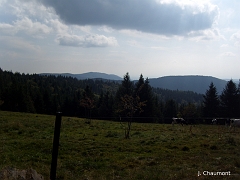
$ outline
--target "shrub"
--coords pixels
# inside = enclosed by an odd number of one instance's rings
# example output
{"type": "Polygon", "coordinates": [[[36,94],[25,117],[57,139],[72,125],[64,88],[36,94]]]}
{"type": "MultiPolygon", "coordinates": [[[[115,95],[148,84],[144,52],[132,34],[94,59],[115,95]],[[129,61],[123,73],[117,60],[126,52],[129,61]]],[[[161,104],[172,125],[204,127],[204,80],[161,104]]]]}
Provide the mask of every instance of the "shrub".
{"type": "Polygon", "coordinates": [[[181,149],[184,151],[189,151],[190,150],[189,147],[185,146],[181,149]]]}

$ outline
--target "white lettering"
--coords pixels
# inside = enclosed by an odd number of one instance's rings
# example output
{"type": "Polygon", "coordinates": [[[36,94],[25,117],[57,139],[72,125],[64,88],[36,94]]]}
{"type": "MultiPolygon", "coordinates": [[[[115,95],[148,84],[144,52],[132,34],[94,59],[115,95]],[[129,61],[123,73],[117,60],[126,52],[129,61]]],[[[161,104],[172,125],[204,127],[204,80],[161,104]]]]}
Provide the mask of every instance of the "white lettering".
{"type": "MultiPolygon", "coordinates": [[[[207,171],[203,171],[202,175],[203,174],[205,176],[209,175],[210,176],[214,176],[218,175],[219,177],[219,175],[224,176],[228,175],[229,177],[231,174],[231,172],[230,171],[224,172],[217,172],[219,171],[215,172],[207,171]]],[[[198,172],[198,176],[201,175],[199,171],[198,172]]]]}
{"type": "Polygon", "coordinates": [[[203,175],[208,175],[206,173],[209,171],[203,171],[203,175]]]}

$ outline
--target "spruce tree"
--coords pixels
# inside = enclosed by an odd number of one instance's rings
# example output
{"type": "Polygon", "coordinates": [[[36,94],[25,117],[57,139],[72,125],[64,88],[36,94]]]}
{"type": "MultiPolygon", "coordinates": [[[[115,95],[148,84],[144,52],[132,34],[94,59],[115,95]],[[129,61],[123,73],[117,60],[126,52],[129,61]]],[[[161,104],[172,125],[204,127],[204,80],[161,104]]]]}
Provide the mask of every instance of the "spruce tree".
{"type": "Polygon", "coordinates": [[[220,105],[219,98],[217,92],[217,90],[213,83],[211,83],[208,90],[206,91],[205,95],[203,95],[204,100],[203,101],[203,113],[204,117],[208,117],[212,118],[220,116],[219,115],[219,103],[220,105]]]}
{"type": "Polygon", "coordinates": [[[237,95],[238,93],[238,111],[237,109],[238,113],[237,116],[240,117],[240,80],[239,78],[238,90],[237,95]]]}
{"type": "Polygon", "coordinates": [[[125,116],[126,113],[124,112],[120,112],[119,110],[121,109],[122,103],[122,99],[120,99],[126,95],[131,96],[133,96],[133,92],[134,88],[133,83],[131,82],[129,73],[126,73],[126,75],[124,75],[124,78],[116,93],[115,100],[115,107],[116,105],[115,109],[118,115],[120,114],[121,116],[125,116]]]}
{"type": "Polygon", "coordinates": [[[221,111],[223,116],[226,117],[230,117],[228,118],[234,117],[238,117],[239,112],[238,111],[239,109],[238,90],[235,83],[231,80],[226,84],[226,86],[222,93],[220,97],[221,102],[221,111]]]}
{"type": "Polygon", "coordinates": [[[166,101],[164,109],[164,118],[169,118],[176,117],[177,115],[177,106],[176,102],[172,99],[171,99],[167,101],[166,101]]]}
{"type": "Polygon", "coordinates": [[[139,79],[137,83],[135,85],[135,96],[138,96],[140,98],[140,102],[145,102],[145,106],[143,107],[142,108],[143,111],[141,113],[139,112],[136,113],[137,116],[143,117],[145,118],[141,118],[140,122],[153,122],[154,120],[152,119],[153,115],[153,95],[151,85],[150,87],[148,77],[145,81],[144,79],[142,74],[141,74],[139,79]]]}

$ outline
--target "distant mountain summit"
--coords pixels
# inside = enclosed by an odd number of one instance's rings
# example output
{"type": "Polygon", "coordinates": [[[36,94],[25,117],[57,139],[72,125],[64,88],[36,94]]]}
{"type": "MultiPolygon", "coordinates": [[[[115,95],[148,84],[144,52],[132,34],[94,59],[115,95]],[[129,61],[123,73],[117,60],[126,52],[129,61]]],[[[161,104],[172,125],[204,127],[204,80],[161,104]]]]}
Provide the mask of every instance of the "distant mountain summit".
{"type": "Polygon", "coordinates": [[[97,72],[87,72],[89,73],[78,74],[78,77],[76,78],[81,79],[103,79],[116,80],[120,80],[124,79],[118,76],[113,74],[109,74],[97,72]]]}
{"type": "Polygon", "coordinates": [[[158,78],[150,79],[149,78],[149,82],[152,87],[156,87],[166,89],[174,90],[187,91],[191,91],[202,94],[205,94],[206,92],[209,88],[210,83],[213,82],[213,83],[217,89],[218,93],[220,94],[225,87],[227,82],[227,81],[213,77],[209,76],[196,76],[192,75],[194,76],[167,76],[158,78]]]}
{"type": "Polygon", "coordinates": [[[64,76],[71,77],[79,79],[98,79],[115,80],[120,80],[124,79],[118,76],[113,74],[109,74],[97,72],[88,72],[86,73],[79,74],[63,73],[43,73],[40,75],[53,75],[57,76],[59,75],[64,76]]]}
{"type": "MultiPolygon", "coordinates": [[[[187,91],[192,91],[201,94],[205,94],[206,92],[209,88],[210,83],[213,82],[213,83],[217,89],[218,93],[220,94],[225,87],[228,80],[224,80],[209,76],[204,76],[192,75],[190,76],[167,76],[156,78],[151,78],[150,77],[149,82],[152,87],[166,89],[172,90],[187,91]]],[[[76,78],[80,80],[87,79],[102,79],[107,80],[120,81],[124,79],[114,74],[109,74],[97,72],[88,72],[86,73],[78,74],[62,73],[58,74],[54,73],[44,73],[40,75],[52,75],[59,76],[57,75],[72,77],[76,78]]],[[[137,83],[137,80],[133,81],[137,83]]]]}

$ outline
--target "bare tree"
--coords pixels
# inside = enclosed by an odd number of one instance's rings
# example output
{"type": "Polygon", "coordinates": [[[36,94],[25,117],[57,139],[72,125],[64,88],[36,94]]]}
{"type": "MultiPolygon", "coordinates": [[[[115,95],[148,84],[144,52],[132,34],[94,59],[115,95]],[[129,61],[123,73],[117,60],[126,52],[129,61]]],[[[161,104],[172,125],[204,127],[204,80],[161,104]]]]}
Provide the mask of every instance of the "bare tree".
{"type": "Polygon", "coordinates": [[[127,124],[128,125],[124,126],[125,134],[125,138],[128,139],[130,138],[130,133],[132,121],[132,119],[134,115],[137,111],[141,113],[143,111],[142,107],[146,105],[146,101],[142,102],[140,102],[140,100],[139,96],[134,97],[126,94],[122,97],[121,98],[121,106],[119,112],[125,111],[128,121],[127,119],[127,124]]]}

